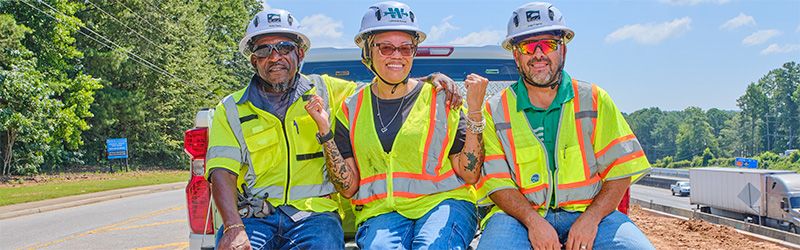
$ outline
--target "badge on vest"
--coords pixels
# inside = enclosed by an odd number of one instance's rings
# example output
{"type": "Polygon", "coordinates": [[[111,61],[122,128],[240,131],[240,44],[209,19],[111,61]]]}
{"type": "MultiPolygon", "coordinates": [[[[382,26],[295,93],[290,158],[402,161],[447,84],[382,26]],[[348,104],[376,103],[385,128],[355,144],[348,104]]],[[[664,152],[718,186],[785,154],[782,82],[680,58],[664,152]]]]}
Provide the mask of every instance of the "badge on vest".
{"type": "Polygon", "coordinates": [[[359,205],[355,206],[355,211],[362,211],[364,206],[362,205],[359,205]]]}
{"type": "Polygon", "coordinates": [[[532,183],[535,183],[539,181],[540,179],[540,175],[537,173],[532,175],[530,180],[531,180],[532,183]]]}

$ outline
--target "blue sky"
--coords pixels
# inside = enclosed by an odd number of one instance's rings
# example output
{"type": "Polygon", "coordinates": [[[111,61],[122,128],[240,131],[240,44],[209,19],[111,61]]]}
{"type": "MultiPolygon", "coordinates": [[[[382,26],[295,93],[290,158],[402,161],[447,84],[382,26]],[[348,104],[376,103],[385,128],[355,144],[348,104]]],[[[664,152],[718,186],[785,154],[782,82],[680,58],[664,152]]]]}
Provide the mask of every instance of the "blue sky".
{"type": "MultiPolygon", "coordinates": [[[[622,111],[629,112],[648,107],[658,107],[664,110],[681,110],[691,106],[737,110],[736,99],[743,94],[747,85],[788,61],[800,62],[800,0],[776,0],[754,1],[726,0],[656,0],[648,1],[616,0],[584,1],[550,1],[563,13],[567,23],[577,34],[569,44],[565,69],[575,78],[596,83],[608,91],[622,111]]],[[[513,10],[529,1],[504,1],[404,0],[414,11],[422,28],[429,36],[423,45],[498,45],[506,34],[506,24],[513,10]]],[[[310,37],[313,47],[354,47],[353,37],[357,33],[362,15],[374,1],[343,1],[267,0],[264,7],[287,9],[300,19],[302,28],[310,37]]]]}

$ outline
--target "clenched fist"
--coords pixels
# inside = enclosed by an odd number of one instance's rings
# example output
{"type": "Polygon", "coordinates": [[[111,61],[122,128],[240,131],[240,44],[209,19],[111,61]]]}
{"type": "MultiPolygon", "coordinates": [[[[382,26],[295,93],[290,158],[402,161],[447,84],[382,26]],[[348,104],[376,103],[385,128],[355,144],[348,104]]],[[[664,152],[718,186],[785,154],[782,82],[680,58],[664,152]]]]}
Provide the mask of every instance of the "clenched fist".
{"type": "Polygon", "coordinates": [[[485,96],[488,83],[488,79],[476,74],[471,74],[466,77],[464,83],[467,94],[467,103],[469,111],[480,112],[482,108],[485,96]]]}
{"type": "Polygon", "coordinates": [[[327,134],[330,130],[329,117],[328,111],[324,107],[323,103],[323,99],[317,95],[312,95],[309,100],[308,104],[305,105],[305,109],[316,123],[319,129],[319,133],[323,135],[327,134]]]}

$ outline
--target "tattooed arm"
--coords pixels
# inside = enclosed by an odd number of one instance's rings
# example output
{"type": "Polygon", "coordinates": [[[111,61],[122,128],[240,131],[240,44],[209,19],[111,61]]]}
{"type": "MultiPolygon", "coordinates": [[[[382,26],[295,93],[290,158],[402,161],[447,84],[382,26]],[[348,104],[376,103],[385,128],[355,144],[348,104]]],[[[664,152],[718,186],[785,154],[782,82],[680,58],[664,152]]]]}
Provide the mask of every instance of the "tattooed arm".
{"type": "MultiPolygon", "coordinates": [[[[482,165],[484,160],[484,150],[482,133],[473,133],[466,130],[466,136],[463,148],[460,153],[452,155],[450,157],[452,163],[456,174],[463,179],[466,183],[471,184],[477,183],[480,178],[482,165]]],[[[479,114],[475,114],[473,115],[468,115],[469,119],[475,121],[479,121],[484,118],[479,114]]]]}
{"type": "MultiPolygon", "coordinates": [[[[334,140],[330,139],[323,143],[324,154],[326,162],[326,168],[329,179],[340,194],[346,198],[351,198],[358,190],[360,177],[353,158],[351,157],[344,159],[341,154],[334,140]]],[[[328,120],[329,116],[328,112],[322,107],[322,99],[318,96],[314,95],[305,107],[310,116],[314,119],[318,127],[320,135],[326,135],[331,133],[331,126],[328,120]]]]}

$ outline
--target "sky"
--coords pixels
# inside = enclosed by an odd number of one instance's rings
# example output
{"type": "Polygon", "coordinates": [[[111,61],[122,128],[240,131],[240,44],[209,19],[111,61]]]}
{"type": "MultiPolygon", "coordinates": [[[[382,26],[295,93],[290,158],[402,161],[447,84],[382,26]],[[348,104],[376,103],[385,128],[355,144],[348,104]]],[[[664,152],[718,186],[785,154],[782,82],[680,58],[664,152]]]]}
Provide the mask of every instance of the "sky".
{"type": "MultiPolygon", "coordinates": [[[[748,84],[755,82],[770,71],[790,61],[800,62],[800,0],[771,0],[753,1],[731,0],[584,0],[580,1],[551,1],[563,14],[567,25],[575,31],[575,37],[567,46],[568,50],[565,69],[573,78],[594,83],[606,90],[623,112],[632,112],[642,108],[657,107],[663,110],[682,110],[691,106],[709,109],[739,110],[735,102],[744,92],[748,84]]],[[[499,45],[506,35],[507,24],[513,10],[529,1],[409,0],[404,2],[412,8],[428,38],[422,45],[455,45],[466,46],[499,45]]],[[[328,0],[266,0],[263,8],[277,8],[289,10],[299,20],[302,31],[309,36],[313,47],[354,47],[353,38],[359,29],[361,18],[371,4],[380,1],[328,0]]]]}

